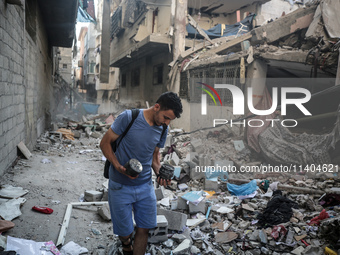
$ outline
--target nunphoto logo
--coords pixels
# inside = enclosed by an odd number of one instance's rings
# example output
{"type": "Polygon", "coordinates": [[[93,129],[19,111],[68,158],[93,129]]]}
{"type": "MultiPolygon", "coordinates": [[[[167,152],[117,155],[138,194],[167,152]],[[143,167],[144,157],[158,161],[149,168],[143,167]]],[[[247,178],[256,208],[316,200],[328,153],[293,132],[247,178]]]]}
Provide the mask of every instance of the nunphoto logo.
{"type": "MultiPolygon", "coordinates": [[[[279,109],[282,116],[287,116],[287,106],[292,105],[296,107],[304,116],[310,116],[312,115],[308,109],[304,106],[311,98],[311,94],[309,90],[301,87],[272,87],[271,100],[271,105],[269,109],[255,109],[253,98],[256,98],[252,87],[249,87],[245,90],[247,101],[243,92],[239,86],[228,84],[214,84],[213,86],[202,82],[196,82],[202,86],[200,87],[196,87],[202,90],[201,99],[201,115],[208,115],[208,104],[207,96],[208,94],[213,101],[215,106],[218,105],[215,99],[214,94],[218,99],[221,107],[225,106],[222,101],[220,94],[215,89],[219,89],[220,91],[227,90],[231,97],[230,101],[232,104],[232,115],[242,115],[247,114],[245,107],[249,110],[249,114],[256,116],[269,116],[274,113],[279,109]],[[292,94],[296,96],[291,97],[292,94]]],[[[289,127],[295,127],[299,123],[294,119],[285,119],[281,120],[272,118],[264,119],[259,119],[253,118],[247,121],[244,119],[231,119],[213,118],[213,126],[226,124],[235,125],[240,125],[254,127],[259,127],[263,126],[265,121],[271,122],[271,126],[274,126],[274,121],[280,121],[282,126],[289,127]]]]}

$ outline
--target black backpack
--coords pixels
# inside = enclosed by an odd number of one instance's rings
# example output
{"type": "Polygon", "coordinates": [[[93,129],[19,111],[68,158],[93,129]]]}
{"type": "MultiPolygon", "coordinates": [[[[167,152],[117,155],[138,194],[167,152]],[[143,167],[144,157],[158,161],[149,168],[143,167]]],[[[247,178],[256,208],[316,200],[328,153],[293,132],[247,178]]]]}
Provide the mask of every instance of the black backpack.
{"type": "MultiPolygon", "coordinates": [[[[119,145],[121,141],[127,133],[131,127],[138,115],[140,110],[138,109],[133,109],[131,110],[132,114],[132,119],[131,121],[121,136],[120,139],[118,138],[117,140],[111,144],[113,152],[115,152],[119,145]],[[119,139],[118,143],[117,141],[119,139]]],[[[109,177],[109,170],[111,162],[108,160],[106,160],[104,168],[104,177],[108,179],[109,177]]],[[[168,127],[165,125],[163,125],[163,129],[160,140],[168,127]]]]}

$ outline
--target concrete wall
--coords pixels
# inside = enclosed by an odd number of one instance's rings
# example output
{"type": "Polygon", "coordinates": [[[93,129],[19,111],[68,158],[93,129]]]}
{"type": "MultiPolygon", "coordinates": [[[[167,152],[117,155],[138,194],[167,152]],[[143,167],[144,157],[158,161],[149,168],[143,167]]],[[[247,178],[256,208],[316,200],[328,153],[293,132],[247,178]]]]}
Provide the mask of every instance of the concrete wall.
{"type": "Polygon", "coordinates": [[[0,102],[1,106],[0,111],[0,175],[10,167],[17,157],[17,146],[22,140],[31,151],[35,144],[37,138],[44,130],[46,126],[46,122],[55,107],[52,83],[52,60],[49,58],[52,53],[52,49],[48,47],[47,40],[44,27],[39,13],[36,18],[36,34],[33,40],[27,32],[25,28],[25,15],[24,10],[16,6],[5,4],[5,1],[0,1],[0,102]]]}
{"type": "Polygon", "coordinates": [[[55,105],[54,103],[53,86],[53,77],[52,79],[53,72],[52,59],[50,58],[51,50],[48,46],[47,37],[39,11],[38,13],[37,18],[37,23],[36,40],[33,40],[29,34],[25,33],[25,73],[24,71],[25,79],[25,84],[27,89],[26,94],[26,139],[26,146],[31,149],[32,149],[35,144],[36,139],[41,135],[45,128],[45,118],[48,113],[53,113],[55,105]]]}
{"type": "Polygon", "coordinates": [[[101,105],[99,106],[98,113],[100,114],[111,113],[116,111],[118,97],[119,77],[120,70],[117,68],[110,67],[109,83],[100,83],[98,78],[96,85],[97,95],[97,99],[96,103],[101,105]]]}
{"type": "Polygon", "coordinates": [[[119,98],[121,103],[126,104],[133,104],[137,105],[145,106],[145,101],[149,102],[150,106],[154,104],[161,93],[165,92],[166,88],[167,75],[169,74],[168,64],[172,59],[172,55],[169,53],[163,53],[151,57],[141,58],[129,65],[125,66],[120,69],[120,79],[119,98]],[[163,63],[163,84],[153,85],[153,69],[155,65],[159,65],[163,63]],[[140,81],[139,86],[133,86],[134,82],[132,78],[133,72],[136,68],[140,68],[140,81]],[[126,87],[122,87],[122,75],[126,74],[126,87]]]}
{"type": "Polygon", "coordinates": [[[24,13],[20,8],[10,5],[5,5],[3,0],[0,3],[0,88],[0,102],[1,106],[0,111],[0,174],[3,174],[6,169],[10,166],[17,156],[16,146],[20,141],[25,140],[25,101],[26,89],[24,83],[24,44],[25,38],[24,13]]]}

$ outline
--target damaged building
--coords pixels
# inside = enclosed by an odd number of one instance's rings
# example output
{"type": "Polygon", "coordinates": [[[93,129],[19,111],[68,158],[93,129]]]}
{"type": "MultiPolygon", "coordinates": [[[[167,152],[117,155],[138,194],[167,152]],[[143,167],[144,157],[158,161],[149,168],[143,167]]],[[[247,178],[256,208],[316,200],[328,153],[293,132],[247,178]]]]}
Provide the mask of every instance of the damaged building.
{"type": "MultiPolygon", "coordinates": [[[[111,17],[111,33],[110,66],[120,68],[118,98],[121,104],[139,106],[145,106],[146,101],[152,104],[152,98],[164,91],[170,90],[177,92],[187,102],[185,109],[188,122],[180,125],[187,130],[192,130],[189,117],[195,114],[190,112],[199,108],[192,105],[200,99],[192,97],[198,92],[190,90],[189,80],[193,78],[212,79],[214,83],[221,82],[240,82],[240,78],[248,80],[242,83],[242,90],[248,87],[253,87],[254,98],[253,105],[257,104],[263,94],[265,85],[271,91],[272,84],[266,84],[266,80],[259,81],[259,78],[336,78],[338,55],[336,33],[327,23],[321,26],[322,15],[330,15],[329,10],[333,7],[326,3],[318,5],[315,1],[295,2],[275,0],[271,1],[241,1],[230,4],[216,3],[189,1],[180,2],[172,1],[164,2],[122,1],[111,17]],[[331,31],[331,36],[327,30],[327,26],[331,31]]],[[[314,94],[335,84],[330,81],[325,85],[315,85],[312,89],[308,87],[314,94]]],[[[225,99],[230,105],[230,92],[225,99]]],[[[333,21],[332,16],[327,16],[325,20],[333,21]]]]}

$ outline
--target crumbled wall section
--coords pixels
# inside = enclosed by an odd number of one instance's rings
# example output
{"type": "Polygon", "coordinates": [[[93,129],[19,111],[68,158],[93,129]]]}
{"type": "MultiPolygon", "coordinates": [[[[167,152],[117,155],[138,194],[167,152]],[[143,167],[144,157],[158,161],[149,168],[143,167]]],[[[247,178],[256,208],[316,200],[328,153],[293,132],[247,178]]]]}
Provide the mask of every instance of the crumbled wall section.
{"type": "Polygon", "coordinates": [[[1,106],[0,111],[0,175],[10,166],[17,156],[17,151],[16,146],[25,136],[25,97],[24,74],[24,16],[24,11],[17,6],[5,4],[5,1],[1,1],[0,4],[0,87],[0,102],[1,106]]]}

